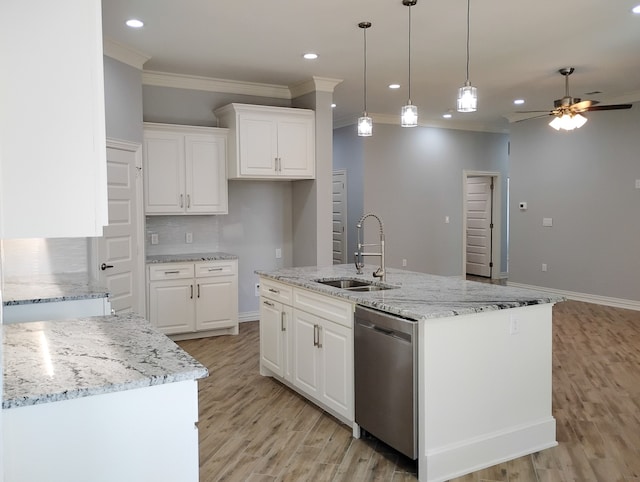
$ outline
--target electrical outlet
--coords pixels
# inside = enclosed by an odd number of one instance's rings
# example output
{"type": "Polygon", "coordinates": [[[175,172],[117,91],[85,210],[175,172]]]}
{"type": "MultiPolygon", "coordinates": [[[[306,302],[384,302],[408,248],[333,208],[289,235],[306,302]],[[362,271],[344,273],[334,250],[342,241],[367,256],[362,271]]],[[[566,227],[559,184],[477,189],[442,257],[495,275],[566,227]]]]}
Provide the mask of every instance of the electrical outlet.
{"type": "Polygon", "coordinates": [[[157,245],[159,241],[158,234],[156,233],[152,233],[151,236],[151,244],[153,245],[157,245]]]}
{"type": "Polygon", "coordinates": [[[260,287],[259,283],[256,283],[255,286],[255,296],[259,296],[260,292],[259,293],[260,287]]]}
{"type": "Polygon", "coordinates": [[[448,224],[450,223],[450,218],[449,216],[445,216],[445,223],[448,224]]]}
{"type": "Polygon", "coordinates": [[[281,248],[276,248],[275,251],[275,255],[276,259],[278,259],[282,258],[282,252],[281,248]]]}
{"type": "Polygon", "coordinates": [[[546,263],[542,263],[542,264],[541,268],[542,272],[547,272],[547,265],[546,263]]]}
{"type": "Polygon", "coordinates": [[[188,244],[191,244],[193,241],[193,234],[190,232],[186,232],[185,238],[185,242],[188,244]]]}
{"type": "Polygon", "coordinates": [[[407,259],[402,259],[402,266],[405,267],[407,266],[407,259]]]}
{"type": "Polygon", "coordinates": [[[509,331],[510,335],[514,335],[519,333],[520,331],[519,320],[513,316],[511,316],[510,319],[510,324],[509,331]]]}

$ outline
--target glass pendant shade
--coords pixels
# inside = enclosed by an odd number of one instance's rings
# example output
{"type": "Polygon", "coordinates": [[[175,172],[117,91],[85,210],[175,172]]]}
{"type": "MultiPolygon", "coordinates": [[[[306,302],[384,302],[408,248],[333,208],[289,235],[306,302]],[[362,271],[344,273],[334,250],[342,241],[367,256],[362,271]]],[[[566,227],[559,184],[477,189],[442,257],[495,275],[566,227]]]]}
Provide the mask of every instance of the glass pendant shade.
{"type": "Polygon", "coordinates": [[[364,115],[358,118],[357,128],[357,132],[358,136],[372,136],[373,125],[371,117],[367,116],[365,111],[364,115]]]}
{"type": "Polygon", "coordinates": [[[477,109],[477,88],[470,85],[471,84],[467,81],[464,86],[459,88],[458,93],[457,104],[457,108],[458,112],[475,112],[477,109]]]}
{"type": "Polygon", "coordinates": [[[418,117],[418,113],[417,106],[413,105],[410,103],[402,107],[401,116],[401,127],[413,127],[417,126],[418,117]]]}
{"type": "Polygon", "coordinates": [[[579,114],[572,115],[568,113],[563,113],[561,117],[556,117],[548,124],[553,128],[557,130],[563,129],[568,131],[573,129],[582,127],[587,121],[587,118],[579,114]]]}

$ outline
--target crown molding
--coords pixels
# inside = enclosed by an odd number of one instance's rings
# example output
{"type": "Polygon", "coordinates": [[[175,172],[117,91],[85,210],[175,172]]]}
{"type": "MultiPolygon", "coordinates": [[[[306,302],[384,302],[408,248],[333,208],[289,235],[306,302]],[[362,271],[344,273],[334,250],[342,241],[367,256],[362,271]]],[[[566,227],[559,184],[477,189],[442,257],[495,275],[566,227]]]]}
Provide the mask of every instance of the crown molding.
{"type": "Polygon", "coordinates": [[[190,75],[177,74],[153,71],[143,71],[142,78],[143,85],[157,86],[193,90],[249,95],[254,96],[288,99],[292,98],[288,87],[272,84],[266,84],[246,82],[190,75]]]}
{"type": "Polygon", "coordinates": [[[312,92],[322,92],[333,93],[336,86],[342,82],[342,79],[338,79],[313,76],[311,79],[289,86],[291,98],[296,98],[312,92]]]}
{"type": "Polygon", "coordinates": [[[151,57],[139,51],[125,45],[117,42],[107,37],[103,37],[103,54],[109,57],[124,63],[140,70],[142,70],[144,65],[151,57]]]}

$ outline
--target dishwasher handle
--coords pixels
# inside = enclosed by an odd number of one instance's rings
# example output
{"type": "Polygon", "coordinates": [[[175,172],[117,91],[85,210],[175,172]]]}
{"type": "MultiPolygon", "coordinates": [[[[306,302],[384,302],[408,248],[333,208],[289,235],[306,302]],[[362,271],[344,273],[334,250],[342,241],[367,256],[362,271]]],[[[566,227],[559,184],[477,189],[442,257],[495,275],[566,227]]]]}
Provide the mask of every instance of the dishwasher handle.
{"type": "Polygon", "coordinates": [[[379,326],[366,320],[356,319],[355,322],[364,329],[368,329],[379,333],[383,335],[383,336],[387,336],[401,340],[411,343],[412,342],[412,338],[411,334],[398,331],[379,326]]]}

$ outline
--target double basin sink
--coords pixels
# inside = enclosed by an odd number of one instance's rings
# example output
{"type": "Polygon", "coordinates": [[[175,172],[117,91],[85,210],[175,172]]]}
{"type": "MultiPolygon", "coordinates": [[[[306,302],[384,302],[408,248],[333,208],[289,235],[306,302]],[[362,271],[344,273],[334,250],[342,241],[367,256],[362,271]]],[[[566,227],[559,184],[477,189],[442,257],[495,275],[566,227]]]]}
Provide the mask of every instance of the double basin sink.
{"type": "Polygon", "coordinates": [[[373,281],[359,280],[347,278],[325,280],[323,279],[315,280],[315,282],[325,285],[346,290],[353,292],[363,292],[387,290],[397,288],[396,286],[384,285],[373,281]]]}

